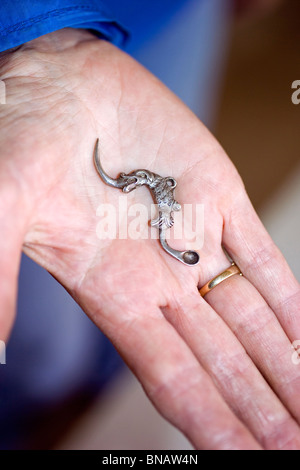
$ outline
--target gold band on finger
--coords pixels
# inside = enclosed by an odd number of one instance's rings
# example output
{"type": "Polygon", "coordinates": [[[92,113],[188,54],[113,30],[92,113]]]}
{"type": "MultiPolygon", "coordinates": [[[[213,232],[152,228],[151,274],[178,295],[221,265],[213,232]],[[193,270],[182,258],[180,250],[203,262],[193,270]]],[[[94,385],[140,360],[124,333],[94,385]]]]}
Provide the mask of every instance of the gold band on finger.
{"type": "Polygon", "coordinates": [[[203,297],[218,285],[227,279],[237,274],[241,276],[242,276],[242,273],[237,265],[233,262],[230,267],[215,277],[207,283],[201,288],[199,290],[200,295],[203,297]]]}

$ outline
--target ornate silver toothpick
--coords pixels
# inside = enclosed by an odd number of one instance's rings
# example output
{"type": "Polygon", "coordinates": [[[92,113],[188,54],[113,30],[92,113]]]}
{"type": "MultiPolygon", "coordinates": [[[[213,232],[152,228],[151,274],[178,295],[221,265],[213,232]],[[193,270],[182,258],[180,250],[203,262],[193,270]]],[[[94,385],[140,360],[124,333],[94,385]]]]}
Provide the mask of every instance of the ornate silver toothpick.
{"type": "Polygon", "coordinates": [[[159,228],[159,238],[161,245],[166,252],[183,263],[190,266],[195,265],[199,262],[200,258],[198,252],[190,250],[184,251],[179,251],[174,249],[169,246],[166,240],[166,230],[171,228],[174,224],[173,211],[180,211],[181,207],[174,197],[174,190],[177,185],[176,180],[172,177],[163,177],[148,170],[142,169],[134,171],[128,174],[122,173],[115,179],[108,176],[103,169],[99,157],[99,139],[97,139],[94,152],[94,162],[98,173],[103,181],[110,186],[121,189],[123,192],[128,193],[134,190],[138,187],[144,185],[148,187],[152,195],[154,201],[158,208],[158,216],[155,220],[151,221],[151,225],[159,228]]]}

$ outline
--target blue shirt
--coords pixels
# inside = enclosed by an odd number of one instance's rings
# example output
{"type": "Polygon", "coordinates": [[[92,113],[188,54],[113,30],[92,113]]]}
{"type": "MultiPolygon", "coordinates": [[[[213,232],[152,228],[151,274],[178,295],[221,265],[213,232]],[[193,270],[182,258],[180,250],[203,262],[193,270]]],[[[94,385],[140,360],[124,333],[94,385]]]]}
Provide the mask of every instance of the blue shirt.
{"type": "Polygon", "coordinates": [[[155,30],[159,29],[185,3],[190,0],[24,0],[17,2],[10,0],[0,0],[0,52],[17,46],[43,35],[65,27],[82,28],[91,30],[100,36],[129,51],[137,45],[147,40],[155,30]]]}

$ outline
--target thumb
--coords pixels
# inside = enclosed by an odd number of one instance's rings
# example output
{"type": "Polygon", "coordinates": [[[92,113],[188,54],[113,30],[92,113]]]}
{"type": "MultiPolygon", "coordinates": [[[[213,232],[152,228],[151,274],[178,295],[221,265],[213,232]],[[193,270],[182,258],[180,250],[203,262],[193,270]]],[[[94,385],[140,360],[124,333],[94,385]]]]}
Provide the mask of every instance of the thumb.
{"type": "Polygon", "coordinates": [[[0,284],[0,341],[6,341],[12,326],[15,317],[18,277],[21,254],[22,246],[24,235],[24,210],[22,211],[21,203],[11,189],[7,190],[2,187],[0,191],[0,284]]]}

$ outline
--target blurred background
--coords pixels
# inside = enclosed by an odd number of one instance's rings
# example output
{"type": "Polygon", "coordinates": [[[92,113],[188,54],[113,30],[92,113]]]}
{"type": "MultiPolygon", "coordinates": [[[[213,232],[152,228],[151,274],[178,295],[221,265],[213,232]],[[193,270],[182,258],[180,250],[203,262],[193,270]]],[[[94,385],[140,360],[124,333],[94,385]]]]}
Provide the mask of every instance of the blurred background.
{"type": "MultiPolygon", "coordinates": [[[[225,67],[215,121],[211,128],[239,170],[251,199],[273,238],[285,255],[295,274],[300,281],[300,170],[299,145],[300,105],[296,106],[291,101],[293,81],[300,80],[299,50],[300,46],[300,0],[286,0],[278,3],[277,7],[260,14],[250,12],[242,17],[238,15],[234,18],[230,33],[228,57],[225,67]]],[[[128,371],[124,370],[106,389],[100,399],[92,404],[61,437],[55,448],[70,449],[189,449],[190,445],[183,436],[161,418],[146,398],[138,382],[128,371]]],[[[265,0],[264,4],[272,3],[265,0]]]]}

